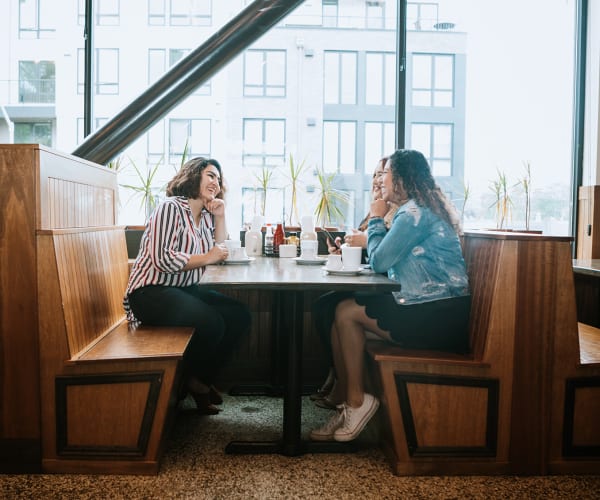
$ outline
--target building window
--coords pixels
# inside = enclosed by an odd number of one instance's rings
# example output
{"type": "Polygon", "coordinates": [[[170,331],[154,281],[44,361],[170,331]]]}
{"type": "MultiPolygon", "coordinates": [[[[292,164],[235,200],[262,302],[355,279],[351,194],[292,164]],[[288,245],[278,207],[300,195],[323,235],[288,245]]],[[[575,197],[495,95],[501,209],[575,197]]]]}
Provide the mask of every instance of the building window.
{"type": "Polygon", "coordinates": [[[151,162],[156,164],[161,158],[164,159],[165,153],[165,120],[160,120],[150,128],[146,135],[147,141],[147,149],[148,157],[151,162]]]}
{"type": "Polygon", "coordinates": [[[412,60],[413,64],[412,79],[412,106],[435,107],[452,107],[454,99],[454,55],[426,54],[413,54],[412,60]]]}
{"type": "Polygon", "coordinates": [[[38,143],[52,148],[52,124],[49,120],[45,122],[15,122],[14,127],[14,143],[38,143]]]}
{"type": "Polygon", "coordinates": [[[364,143],[365,155],[363,163],[364,165],[364,173],[368,175],[372,174],[379,160],[394,151],[395,147],[395,122],[365,122],[365,141],[364,143]]]}
{"type": "MultiPolygon", "coordinates": [[[[94,64],[95,70],[94,74],[95,82],[94,88],[96,94],[114,95],[119,93],[119,49],[95,49],[95,55],[94,64]]],[[[78,49],[78,93],[82,94],[84,90],[84,72],[85,68],[84,49],[78,49]]]]}
{"type": "MultiPolygon", "coordinates": [[[[164,75],[167,70],[184,57],[189,54],[190,49],[163,49],[148,49],[148,83],[151,85],[164,75]]],[[[194,91],[192,95],[201,95],[206,96],[211,95],[211,82],[210,80],[203,83],[199,88],[194,91]]]]}
{"type": "Polygon", "coordinates": [[[19,61],[19,103],[55,103],[55,64],[51,61],[19,61]]]}
{"type": "Polygon", "coordinates": [[[432,169],[433,176],[452,176],[452,156],[453,126],[449,124],[412,123],[411,128],[411,148],[421,151],[426,157],[432,169]]]}
{"type": "Polygon", "coordinates": [[[338,0],[322,0],[322,23],[324,27],[334,28],[338,26],[338,0]]]}
{"type": "Polygon", "coordinates": [[[285,160],[285,143],[286,123],[284,119],[248,119],[243,119],[243,165],[246,167],[254,166],[263,167],[275,167],[284,164],[285,160]]]}
{"type": "Polygon", "coordinates": [[[335,172],[345,174],[354,174],[356,170],[356,122],[350,121],[325,121],[323,124],[323,167],[326,172],[335,172]]]}
{"type": "MultiPolygon", "coordinates": [[[[120,25],[120,0],[95,0],[93,10],[95,26],[116,26],[120,25]]],[[[85,21],[85,0],[78,0],[78,24],[83,25],[85,21]]]]}
{"type": "Polygon", "coordinates": [[[367,0],[366,5],[366,25],[367,29],[385,29],[385,0],[367,0]]]}
{"type": "Polygon", "coordinates": [[[357,52],[325,51],[324,56],[324,104],[356,104],[357,100],[357,52]]]}
{"type": "Polygon", "coordinates": [[[419,31],[424,30],[433,30],[438,20],[438,3],[426,2],[407,2],[407,29],[419,31]]]}
{"type": "Polygon", "coordinates": [[[172,164],[179,164],[184,153],[187,148],[187,157],[195,157],[199,156],[210,157],[211,153],[211,123],[210,119],[169,119],[169,162],[172,164]]]}
{"type": "Polygon", "coordinates": [[[374,52],[368,52],[366,55],[366,73],[365,77],[366,85],[366,105],[381,105],[394,106],[396,102],[396,57],[394,53],[374,52]]]}
{"type": "Polygon", "coordinates": [[[244,57],[244,95],[254,97],[285,97],[286,91],[286,50],[260,50],[250,49],[245,52],[244,57]]]}
{"type": "Polygon", "coordinates": [[[148,24],[151,26],[162,26],[166,25],[168,19],[168,24],[172,26],[210,26],[212,23],[212,0],[148,0],[148,24]]]}
{"type": "MultiPolygon", "coordinates": [[[[19,38],[24,39],[35,39],[50,38],[54,36],[55,32],[55,18],[57,10],[55,3],[51,0],[19,0],[19,38]]],[[[9,15],[8,14],[5,7],[5,15],[9,15]]]]}
{"type": "Polygon", "coordinates": [[[148,0],[148,25],[153,26],[164,26],[166,23],[166,0],[148,0]]]}

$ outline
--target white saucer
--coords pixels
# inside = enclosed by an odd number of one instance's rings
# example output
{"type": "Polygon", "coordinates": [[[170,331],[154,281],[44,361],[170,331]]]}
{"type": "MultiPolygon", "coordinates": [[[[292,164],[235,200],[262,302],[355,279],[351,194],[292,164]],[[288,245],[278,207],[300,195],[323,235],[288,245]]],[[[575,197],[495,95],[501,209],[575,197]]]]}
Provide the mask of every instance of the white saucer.
{"type": "Polygon", "coordinates": [[[255,260],[255,257],[248,257],[244,259],[227,259],[222,262],[225,264],[232,265],[247,264],[255,260]]]}
{"type": "Polygon", "coordinates": [[[327,260],[326,258],[317,257],[316,259],[304,259],[301,257],[297,257],[292,260],[295,260],[297,264],[302,265],[321,265],[328,261],[327,260]]]}
{"type": "Polygon", "coordinates": [[[325,267],[325,271],[329,274],[333,275],[346,276],[353,276],[361,274],[363,270],[361,268],[354,270],[336,269],[336,270],[325,267]]]}

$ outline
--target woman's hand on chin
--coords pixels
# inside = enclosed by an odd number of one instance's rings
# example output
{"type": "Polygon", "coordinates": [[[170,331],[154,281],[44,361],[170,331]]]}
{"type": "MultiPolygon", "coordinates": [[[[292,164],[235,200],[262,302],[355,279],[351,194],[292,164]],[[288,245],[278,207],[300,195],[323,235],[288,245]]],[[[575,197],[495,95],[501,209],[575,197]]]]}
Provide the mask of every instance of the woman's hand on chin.
{"type": "Polygon", "coordinates": [[[217,198],[205,201],[205,206],[207,210],[216,216],[220,216],[224,215],[225,211],[225,204],[224,200],[217,198]]]}

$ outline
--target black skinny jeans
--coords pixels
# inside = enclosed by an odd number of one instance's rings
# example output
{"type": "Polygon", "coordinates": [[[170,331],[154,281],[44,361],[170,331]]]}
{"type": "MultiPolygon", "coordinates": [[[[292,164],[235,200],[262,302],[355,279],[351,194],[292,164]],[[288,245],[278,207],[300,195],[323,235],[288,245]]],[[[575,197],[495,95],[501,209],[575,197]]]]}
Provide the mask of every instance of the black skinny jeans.
{"type": "Polygon", "coordinates": [[[220,369],[230,358],[238,339],[247,332],[251,324],[251,315],[246,305],[223,294],[196,286],[184,287],[146,286],[132,292],[129,296],[129,303],[134,314],[142,324],[160,326],[192,326],[195,330],[183,357],[185,374],[194,376],[206,384],[212,384],[220,369]]]}

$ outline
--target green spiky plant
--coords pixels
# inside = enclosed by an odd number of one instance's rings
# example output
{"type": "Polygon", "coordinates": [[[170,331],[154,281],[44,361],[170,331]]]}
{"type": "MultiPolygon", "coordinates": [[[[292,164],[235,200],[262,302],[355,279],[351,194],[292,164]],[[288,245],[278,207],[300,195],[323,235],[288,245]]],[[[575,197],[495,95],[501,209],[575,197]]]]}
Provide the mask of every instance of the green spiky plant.
{"type": "Polygon", "coordinates": [[[349,199],[348,194],[333,187],[333,183],[337,174],[335,173],[326,173],[322,167],[317,169],[317,178],[319,185],[319,200],[314,212],[316,217],[317,222],[320,226],[324,227],[331,224],[331,222],[338,220],[343,220],[344,216],[344,208],[348,205],[349,199]]]}

